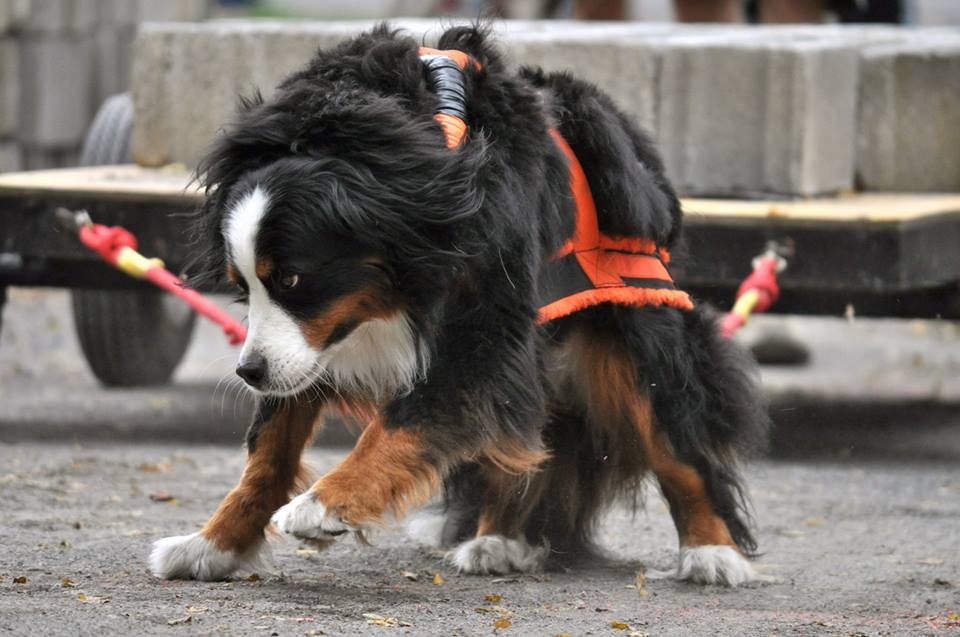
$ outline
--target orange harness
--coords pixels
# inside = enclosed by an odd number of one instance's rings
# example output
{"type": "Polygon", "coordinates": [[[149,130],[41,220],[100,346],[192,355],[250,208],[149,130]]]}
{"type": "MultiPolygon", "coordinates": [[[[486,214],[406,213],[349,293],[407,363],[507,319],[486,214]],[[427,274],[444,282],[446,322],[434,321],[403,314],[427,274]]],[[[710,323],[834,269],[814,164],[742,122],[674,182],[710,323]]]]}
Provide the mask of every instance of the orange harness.
{"type": "MultiPolygon", "coordinates": [[[[693,304],[688,294],[676,288],[666,266],[669,262],[669,252],[649,239],[606,235],[600,232],[595,204],[586,175],[569,145],[556,129],[550,128],[549,133],[567,158],[570,176],[570,187],[575,203],[575,233],[543,267],[540,282],[540,306],[537,323],[542,324],[602,303],[612,303],[638,306],[665,305],[687,310],[693,309],[693,304]]],[[[461,51],[424,48],[418,50],[429,71],[430,79],[441,98],[441,105],[435,117],[443,129],[448,147],[455,148],[461,144],[466,133],[463,69],[471,62],[479,69],[480,64],[461,51]]]]}

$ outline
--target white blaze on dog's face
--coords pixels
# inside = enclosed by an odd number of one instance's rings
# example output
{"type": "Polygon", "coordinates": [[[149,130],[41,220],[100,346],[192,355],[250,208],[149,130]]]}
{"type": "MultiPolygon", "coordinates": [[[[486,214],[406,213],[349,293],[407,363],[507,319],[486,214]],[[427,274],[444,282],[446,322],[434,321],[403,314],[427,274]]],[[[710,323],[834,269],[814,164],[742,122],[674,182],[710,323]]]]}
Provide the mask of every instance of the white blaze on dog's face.
{"type": "Polygon", "coordinates": [[[265,188],[258,185],[237,200],[225,215],[224,230],[229,277],[242,289],[249,303],[247,336],[236,371],[255,391],[272,395],[294,395],[318,383],[332,385],[340,393],[376,398],[410,389],[427,364],[417,334],[383,261],[347,237],[312,236],[298,210],[276,206],[265,188]]]}

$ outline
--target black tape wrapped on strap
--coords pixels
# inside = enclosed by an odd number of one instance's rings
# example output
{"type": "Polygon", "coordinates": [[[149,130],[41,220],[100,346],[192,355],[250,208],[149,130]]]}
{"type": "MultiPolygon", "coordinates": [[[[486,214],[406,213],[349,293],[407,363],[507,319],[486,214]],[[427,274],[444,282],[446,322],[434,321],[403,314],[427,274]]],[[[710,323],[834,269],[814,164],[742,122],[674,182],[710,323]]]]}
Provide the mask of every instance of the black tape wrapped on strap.
{"type": "Polygon", "coordinates": [[[455,116],[463,120],[466,119],[465,75],[453,58],[436,55],[423,55],[421,59],[426,69],[428,83],[438,99],[439,105],[437,112],[455,116]]]}

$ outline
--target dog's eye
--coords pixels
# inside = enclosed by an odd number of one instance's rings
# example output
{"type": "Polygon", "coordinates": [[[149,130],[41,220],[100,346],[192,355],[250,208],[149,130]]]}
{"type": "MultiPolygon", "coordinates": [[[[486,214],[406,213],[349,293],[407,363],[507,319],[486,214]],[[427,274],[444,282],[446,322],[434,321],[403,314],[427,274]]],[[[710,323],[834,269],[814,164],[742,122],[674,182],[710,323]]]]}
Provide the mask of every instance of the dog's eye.
{"type": "Polygon", "coordinates": [[[299,274],[293,273],[284,274],[279,278],[279,282],[282,289],[287,290],[293,289],[295,287],[299,284],[300,278],[299,274]]]}

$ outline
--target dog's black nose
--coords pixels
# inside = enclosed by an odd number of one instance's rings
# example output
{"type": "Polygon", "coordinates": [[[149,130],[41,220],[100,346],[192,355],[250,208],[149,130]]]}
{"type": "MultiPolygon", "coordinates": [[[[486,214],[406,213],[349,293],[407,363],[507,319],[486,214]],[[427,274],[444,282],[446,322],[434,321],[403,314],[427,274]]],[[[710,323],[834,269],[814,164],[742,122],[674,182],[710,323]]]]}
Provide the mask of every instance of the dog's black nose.
{"type": "Polygon", "coordinates": [[[252,353],[240,361],[236,369],[236,373],[250,386],[257,387],[264,381],[267,371],[267,363],[265,359],[262,355],[256,353],[252,353]]]}

